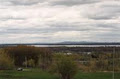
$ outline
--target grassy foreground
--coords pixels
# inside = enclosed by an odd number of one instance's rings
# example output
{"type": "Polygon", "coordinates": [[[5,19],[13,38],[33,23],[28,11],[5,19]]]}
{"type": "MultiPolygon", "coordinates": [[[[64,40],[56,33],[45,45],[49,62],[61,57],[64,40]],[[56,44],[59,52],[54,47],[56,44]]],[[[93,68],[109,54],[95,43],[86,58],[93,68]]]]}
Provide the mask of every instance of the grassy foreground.
{"type": "MultiPolygon", "coordinates": [[[[75,79],[112,79],[112,72],[104,72],[90,73],[84,73],[78,72],[80,73],[76,74],[75,79]]],[[[120,73],[115,73],[115,79],[120,79],[120,73]]]]}
{"type": "Polygon", "coordinates": [[[19,71],[14,71],[16,70],[12,71],[11,70],[7,71],[0,71],[0,79],[59,79],[57,76],[50,74],[46,72],[44,72],[40,70],[36,69],[35,70],[31,69],[33,70],[19,71]]]}
{"type": "MultiPolygon", "coordinates": [[[[46,72],[44,72],[40,70],[36,69],[31,69],[33,70],[23,71],[21,72],[13,70],[15,71],[12,71],[8,70],[10,71],[0,71],[0,79],[58,79],[60,78],[56,75],[50,74],[46,72]]],[[[104,72],[98,73],[86,73],[78,72],[78,75],[77,73],[74,79],[112,79],[112,73],[108,72],[102,73],[104,72]]],[[[120,73],[115,73],[115,79],[120,79],[120,73]]]]}

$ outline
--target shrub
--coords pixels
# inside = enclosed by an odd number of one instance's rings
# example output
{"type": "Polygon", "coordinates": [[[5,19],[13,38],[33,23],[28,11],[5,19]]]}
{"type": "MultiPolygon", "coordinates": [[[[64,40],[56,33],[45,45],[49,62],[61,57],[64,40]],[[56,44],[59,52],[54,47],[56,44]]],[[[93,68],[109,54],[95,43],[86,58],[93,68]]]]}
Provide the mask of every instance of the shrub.
{"type": "Polygon", "coordinates": [[[63,55],[62,55],[57,59],[56,63],[56,67],[55,68],[57,69],[57,73],[61,76],[62,79],[72,79],[77,72],[78,68],[76,63],[71,57],[63,55]]]}

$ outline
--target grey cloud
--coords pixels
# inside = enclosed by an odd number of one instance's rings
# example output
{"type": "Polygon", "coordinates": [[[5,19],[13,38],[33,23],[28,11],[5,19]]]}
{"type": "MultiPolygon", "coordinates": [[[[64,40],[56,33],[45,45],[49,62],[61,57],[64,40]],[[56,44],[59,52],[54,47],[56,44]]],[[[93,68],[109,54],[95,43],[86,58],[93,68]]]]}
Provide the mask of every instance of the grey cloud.
{"type": "MultiPolygon", "coordinates": [[[[103,4],[105,5],[101,5],[98,10],[98,11],[95,10],[94,12],[92,9],[92,12],[95,13],[91,15],[90,13],[90,16],[88,12],[88,18],[96,20],[106,20],[118,18],[120,15],[120,5],[113,4],[109,5],[105,4],[107,5],[103,4]]],[[[96,6],[97,6],[97,5],[96,4],[96,6]]],[[[94,9],[94,8],[93,7],[93,9],[94,9]]]]}
{"type": "Polygon", "coordinates": [[[39,0],[24,0],[20,1],[20,0],[19,1],[15,0],[10,2],[13,3],[15,5],[31,5],[39,3],[39,0]]]}
{"type": "Polygon", "coordinates": [[[37,34],[46,33],[44,34],[53,33],[60,32],[71,31],[86,32],[96,32],[101,31],[99,30],[106,31],[108,29],[109,31],[109,27],[111,29],[117,30],[116,31],[118,30],[117,26],[116,29],[115,28],[115,26],[111,24],[100,24],[102,23],[96,24],[87,24],[81,25],[83,24],[79,24],[75,25],[77,24],[62,23],[57,24],[55,23],[56,24],[52,24],[48,25],[51,27],[45,28],[40,28],[38,27],[34,28],[36,27],[22,28],[14,28],[16,27],[12,28],[13,27],[9,28],[5,28],[3,29],[7,29],[0,32],[6,34],[37,34]]]}
{"type": "Polygon", "coordinates": [[[110,12],[106,11],[108,12],[103,12],[97,13],[93,15],[89,15],[88,17],[89,19],[98,20],[106,20],[115,19],[119,17],[120,16],[119,12],[114,12],[108,11],[110,12]]]}
{"type": "Polygon", "coordinates": [[[105,29],[109,28],[113,30],[115,30],[113,29],[119,30],[120,27],[119,26],[120,24],[118,23],[105,23],[99,22],[101,23],[97,23],[92,26],[98,27],[107,28],[105,29]]]}
{"type": "Polygon", "coordinates": [[[117,30],[117,32],[113,31],[114,32],[106,33],[102,34],[100,33],[93,37],[97,40],[98,39],[100,41],[112,42],[110,41],[115,42],[117,41],[118,42],[120,38],[120,36],[119,38],[120,34],[117,30]],[[113,39],[113,37],[114,37],[114,38],[113,39]]]}
{"type": "Polygon", "coordinates": [[[49,2],[50,5],[63,5],[70,6],[77,5],[86,4],[90,4],[100,2],[99,0],[0,0],[3,4],[3,2],[7,5],[13,5],[11,4],[16,5],[25,5],[23,6],[28,5],[33,5],[44,2],[49,2]]]}
{"type": "Polygon", "coordinates": [[[114,18],[114,14],[104,14],[100,13],[102,14],[98,14],[91,16],[89,16],[90,19],[99,20],[108,20],[114,18]]]}
{"type": "Polygon", "coordinates": [[[25,5],[23,6],[28,5],[32,5],[45,1],[43,0],[0,0],[3,4],[3,2],[9,5],[11,4],[16,5],[25,5]]]}
{"type": "Polygon", "coordinates": [[[89,4],[100,2],[100,0],[57,0],[59,1],[55,0],[57,1],[53,1],[52,5],[62,5],[71,6],[76,5],[89,4]]]}
{"type": "Polygon", "coordinates": [[[3,17],[1,18],[0,19],[1,21],[5,21],[12,20],[25,20],[27,18],[23,18],[15,17],[17,18],[13,17],[3,17]]]}

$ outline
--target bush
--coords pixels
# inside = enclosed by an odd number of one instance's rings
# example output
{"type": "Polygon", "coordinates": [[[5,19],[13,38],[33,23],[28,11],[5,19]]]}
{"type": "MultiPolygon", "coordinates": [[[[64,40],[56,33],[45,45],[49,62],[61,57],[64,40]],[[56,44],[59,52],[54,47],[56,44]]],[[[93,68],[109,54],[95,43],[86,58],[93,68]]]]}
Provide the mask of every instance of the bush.
{"type": "Polygon", "coordinates": [[[74,76],[77,72],[78,68],[76,63],[71,57],[63,55],[62,55],[57,59],[56,64],[55,70],[56,69],[58,70],[56,70],[61,77],[63,79],[70,79],[74,77],[74,76]]]}
{"type": "Polygon", "coordinates": [[[14,63],[13,59],[9,56],[7,54],[4,50],[0,50],[0,70],[10,69],[14,68],[14,63]]]}

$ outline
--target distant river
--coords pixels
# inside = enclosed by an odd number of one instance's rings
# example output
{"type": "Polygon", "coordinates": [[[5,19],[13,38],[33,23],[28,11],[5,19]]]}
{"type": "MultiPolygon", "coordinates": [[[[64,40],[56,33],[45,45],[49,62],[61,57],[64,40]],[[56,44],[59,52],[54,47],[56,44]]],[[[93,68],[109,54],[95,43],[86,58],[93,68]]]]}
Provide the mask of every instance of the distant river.
{"type": "Polygon", "coordinates": [[[120,45],[33,45],[31,46],[40,47],[120,47],[120,45]]]}

